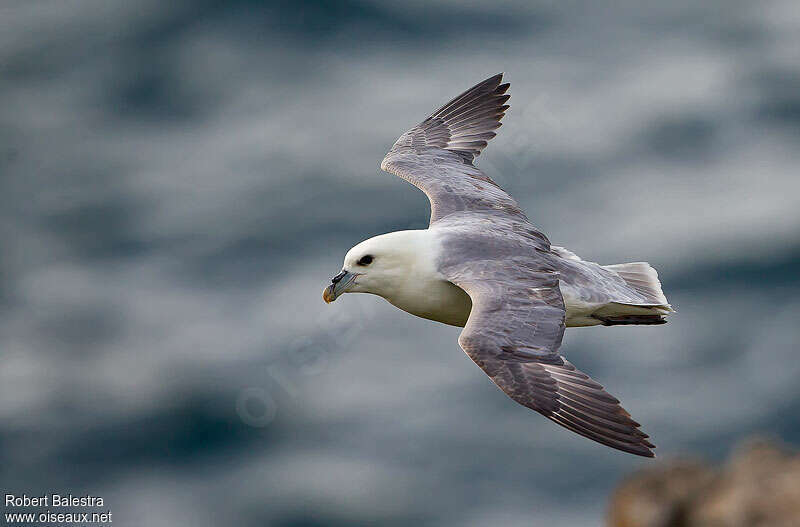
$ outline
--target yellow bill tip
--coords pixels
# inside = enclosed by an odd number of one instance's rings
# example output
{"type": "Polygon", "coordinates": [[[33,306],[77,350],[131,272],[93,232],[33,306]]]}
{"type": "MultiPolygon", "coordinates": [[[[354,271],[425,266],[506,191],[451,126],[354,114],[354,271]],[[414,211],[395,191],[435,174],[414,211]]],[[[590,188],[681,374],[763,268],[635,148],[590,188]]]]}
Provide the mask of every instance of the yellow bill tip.
{"type": "Polygon", "coordinates": [[[323,292],[322,297],[325,302],[329,304],[335,300],[335,296],[333,294],[334,284],[332,284],[325,288],[323,292]]]}

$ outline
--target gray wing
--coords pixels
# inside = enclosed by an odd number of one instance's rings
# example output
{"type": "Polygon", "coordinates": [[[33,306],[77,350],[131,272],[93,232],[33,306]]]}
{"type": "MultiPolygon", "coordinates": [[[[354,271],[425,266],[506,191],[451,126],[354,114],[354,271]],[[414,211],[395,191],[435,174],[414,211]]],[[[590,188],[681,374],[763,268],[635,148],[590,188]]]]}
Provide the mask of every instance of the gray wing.
{"type": "Polygon", "coordinates": [[[381,168],[406,180],[424,191],[431,203],[431,224],[454,212],[463,211],[484,211],[501,210],[524,217],[516,201],[512,198],[487,176],[472,165],[473,161],[487,145],[488,141],[496,135],[493,130],[499,128],[508,105],[504,104],[510,96],[505,94],[510,84],[501,84],[502,74],[498,74],[476,85],[435,111],[432,115],[400,137],[382,161],[381,168]]]}
{"type": "Polygon", "coordinates": [[[522,257],[488,260],[483,258],[448,264],[443,267],[446,276],[470,295],[473,305],[469,319],[459,338],[459,343],[470,358],[513,400],[540,413],[549,419],[576,433],[610,447],[641,456],[653,457],[653,445],[615,398],[604,390],[602,386],[580,371],[558,353],[564,330],[565,309],[558,285],[558,273],[545,263],[522,257]]]}

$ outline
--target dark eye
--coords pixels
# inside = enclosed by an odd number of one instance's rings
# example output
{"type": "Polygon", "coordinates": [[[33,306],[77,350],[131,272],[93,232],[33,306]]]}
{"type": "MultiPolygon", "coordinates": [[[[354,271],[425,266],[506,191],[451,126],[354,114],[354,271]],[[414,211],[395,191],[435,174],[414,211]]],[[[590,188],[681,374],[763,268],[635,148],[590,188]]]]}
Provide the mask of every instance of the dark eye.
{"type": "Polygon", "coordinates": [[[366,255],[362,257],[357,261],[357,265],[364,266],[371,264],[373,260],[373,256],[369,255],[366,255]]]}

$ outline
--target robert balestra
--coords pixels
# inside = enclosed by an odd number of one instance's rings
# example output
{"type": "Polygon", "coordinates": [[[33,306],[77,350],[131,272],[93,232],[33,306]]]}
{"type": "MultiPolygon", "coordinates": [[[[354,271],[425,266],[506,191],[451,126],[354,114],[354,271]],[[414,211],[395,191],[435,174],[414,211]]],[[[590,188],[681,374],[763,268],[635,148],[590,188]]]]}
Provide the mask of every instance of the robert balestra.
{"type": "Polygon", "coordinates": [[[5,506],[24,507],[39,507],[43,506],[50,507],[100,507],[104,506],[104,501],[102,497],[89,495],[83,496],[75,496],[71,494],[64,495],[54,494],[38,496],[29,496],[25,494],[18,496],[11,494],[5,494],[5,506]]]}

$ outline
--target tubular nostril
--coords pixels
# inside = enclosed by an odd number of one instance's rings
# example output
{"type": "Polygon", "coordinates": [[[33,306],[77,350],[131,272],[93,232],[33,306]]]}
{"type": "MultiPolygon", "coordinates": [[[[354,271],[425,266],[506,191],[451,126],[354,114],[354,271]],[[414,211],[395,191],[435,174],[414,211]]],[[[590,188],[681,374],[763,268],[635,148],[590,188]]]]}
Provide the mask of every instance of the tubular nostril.
{"type": "Polygon", "coordinates": [[[341,272],[334,277],[332,279],[332,283],[337,283],[346,275],[346,271],[342,270],[341,272]]]}

